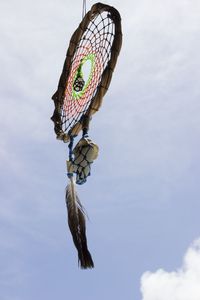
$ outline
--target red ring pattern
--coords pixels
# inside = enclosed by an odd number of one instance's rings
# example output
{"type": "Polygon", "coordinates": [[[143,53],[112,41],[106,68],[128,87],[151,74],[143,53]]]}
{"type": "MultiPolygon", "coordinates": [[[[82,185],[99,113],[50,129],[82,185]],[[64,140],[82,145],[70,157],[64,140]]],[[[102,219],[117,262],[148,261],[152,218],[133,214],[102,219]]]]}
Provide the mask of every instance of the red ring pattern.
{"type": "Polygon", "coordinates": [[[64,100],[63,109],[67,118],[75,118],[85,111],[92,99],[96,89],[98,85],[102,74],[103,66],[101,62],[101,56],[99,52],[95,52],[92,48],[86,45],[81,45],[77,50],[77,51],[73,59],[73,60],[70,73],[68,79],[67,85],[66,87],[64,100]],[[92,77],[86,90],[83,94],[79,99],[75,99],[72,94],[73,88],[73,83],[77,70],[79,67],[82,59],[89,54],[94,54],[94,69],[92,75],[92,77]]]}

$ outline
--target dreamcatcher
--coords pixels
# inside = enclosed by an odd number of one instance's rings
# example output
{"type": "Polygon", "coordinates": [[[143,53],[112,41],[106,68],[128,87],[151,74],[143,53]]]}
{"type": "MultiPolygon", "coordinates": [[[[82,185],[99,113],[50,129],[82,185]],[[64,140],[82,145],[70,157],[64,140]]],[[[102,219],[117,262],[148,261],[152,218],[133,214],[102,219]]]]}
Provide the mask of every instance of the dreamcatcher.
{"type": "Polygon", "coordinates": [[[54,123],[54,127],[57,138],[69,144],[69,158],[67,162],[67,174],[69,179],[69,183],[66,189],[66,202],[68,213],[68,222],[75,246],[77,247],[79,261],[81,268],[90,268],[94,267],[92,258],[87,246],[85,218],[85,214],[84,209],[76,193],[75,185],[85,183],[90,173],[91,165],[98,155],[98,147],[89,137],[88,133],[91,116],[98,110],[101,105],[103,97],[108,89],[120,50],[122,41],[121,24],[120,14],[115,8],[101,3],[96,3],[91,9],[83,18],[79,26],[72,36],[70,42],[62,73],[59,81],[58,88],[52,99],[54,100],[55,108],[52,118],[51,118],[54,123]],[[80,132],[82,130],[82,136],[74,148],[74,139],[80,132]]]}

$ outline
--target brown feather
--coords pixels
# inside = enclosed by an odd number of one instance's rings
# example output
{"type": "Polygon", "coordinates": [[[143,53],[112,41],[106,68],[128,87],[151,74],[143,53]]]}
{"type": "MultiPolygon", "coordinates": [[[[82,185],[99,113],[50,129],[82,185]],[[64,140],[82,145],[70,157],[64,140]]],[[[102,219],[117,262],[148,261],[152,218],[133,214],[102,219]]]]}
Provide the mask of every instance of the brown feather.
{"type": "Polygon", "coordinates": [[[75,184],[72,176],[66,190],[66,202],[68,213],[68,224],[72,235],[73,241],[76,247],[77,248],[79,261],[81,268],[85,269],[88,268],[93,268],[94,264],[90,253],[87,247],[86,229],[85,214],[84,209],[79,199],[75,190],[75,184]]]}

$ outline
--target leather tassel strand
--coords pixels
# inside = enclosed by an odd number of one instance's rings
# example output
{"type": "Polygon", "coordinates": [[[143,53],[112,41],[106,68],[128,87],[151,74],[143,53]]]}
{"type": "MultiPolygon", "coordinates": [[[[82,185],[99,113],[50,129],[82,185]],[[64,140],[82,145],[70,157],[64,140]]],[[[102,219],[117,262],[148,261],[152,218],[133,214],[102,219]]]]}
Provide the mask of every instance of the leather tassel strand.
{"type": "Polygon", "coordinates": [[[72,177],[70,177],[70,181],[66,189],[66,204],[68,212],[68,223],[72,236],[74,244],[78,252],[78,257],[80,265],[82,269],[93,268],[94,264],[90,253],[87,247],[86,228],[85,214],[84,209],[76,193],[74,180],[72,175],[72,177]]]}

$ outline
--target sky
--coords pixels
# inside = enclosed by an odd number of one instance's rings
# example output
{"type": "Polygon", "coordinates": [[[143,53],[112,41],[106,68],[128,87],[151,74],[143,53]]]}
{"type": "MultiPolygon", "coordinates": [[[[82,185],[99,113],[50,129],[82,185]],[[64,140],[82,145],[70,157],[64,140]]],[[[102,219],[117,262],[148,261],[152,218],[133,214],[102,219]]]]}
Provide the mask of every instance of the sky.
{"type": "MultiPolygon", "coordinates": [[[[146,0],[104,1],[114,6],[121,12],[123,31],[123,45],[113,79],[100,110],[93,118],[89,135],[100,147],[99,157],[92,166],[92,175],[84,186],[78,188],[79,196],[89,216],[87,223],[88,244],[95,263],[94,270],[80,270],[77,264],[77,255],[68,228],[64,194],[67,181],[65,162],[67,158],[67,146],[56,139],[50,118],[54,109],[51,97],[56,89],[71,35],[81,21],[82,11],[82,1],[54,0],[9,0],[0,2],[0,65],[0,121],[1,125],[0,138],[0,204],[0,300],[64,299],[99,300],[105,299],[128,300],[200,300],[200,221],[199,215],[200,139],[200,89],[199,85],[200,71],[200,4],[198,0],[146,0]]],[[[87,10],[95,2],[87,0],[87,10]]]]}

